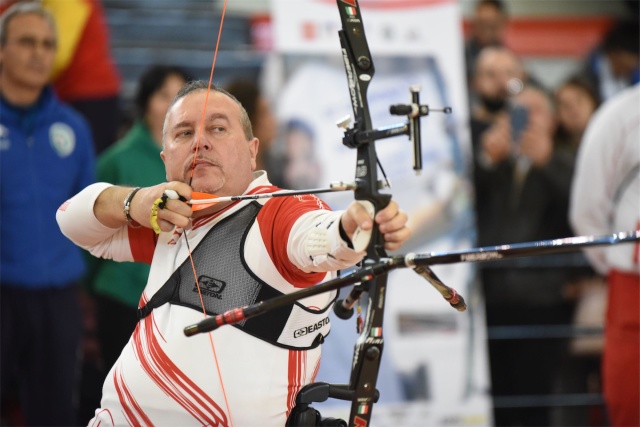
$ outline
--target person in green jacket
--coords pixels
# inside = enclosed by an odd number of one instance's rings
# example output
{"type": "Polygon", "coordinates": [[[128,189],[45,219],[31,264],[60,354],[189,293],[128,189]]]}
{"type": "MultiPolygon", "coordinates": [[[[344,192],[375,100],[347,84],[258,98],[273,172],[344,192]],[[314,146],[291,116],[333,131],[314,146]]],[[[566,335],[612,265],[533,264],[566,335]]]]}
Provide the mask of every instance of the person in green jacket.
{"type": "MultiPolygon", "coordinates": [[[[146,187],[166,181],[165,167],[160,155],[162,147],[162,132],[165,115],[170,103],[184,83],[191,80],[186,71],[178,67],[158,65],[150,68],[144,73],[139,81],[135,102],[138,117],[125,136],[99,156],[97,164],[97,180],[114,184],[121,184],[146,187]]],[[[94,293],[97,335],[101,350],[104,372],[108,373],[129,339],[138,321],[136,313],[140,296],[145,286],[149,272],[149,266],[141,263],[121,263],[110,260],[95,259],[89,279],[89,283],[94,293]]]]}

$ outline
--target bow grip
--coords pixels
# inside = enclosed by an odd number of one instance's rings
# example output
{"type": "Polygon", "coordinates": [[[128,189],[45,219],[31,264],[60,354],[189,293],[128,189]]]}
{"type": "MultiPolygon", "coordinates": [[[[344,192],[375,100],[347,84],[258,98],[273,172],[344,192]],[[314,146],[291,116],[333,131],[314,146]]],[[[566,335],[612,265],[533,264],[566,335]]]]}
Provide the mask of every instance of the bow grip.
{"type": "MultiPolygon", "coordinates": [[[[351,240],[353,247],[354,251],[360,252],[366,250],[371,238],[373,228],[368,230],[363,230],[358,226],[353,234],[351,240]]],[[[361,205],[367,212],[370,218],[374,220],[375,213],[375,209],[373,203],[367,200],[360,200],[356,202],[361,205]]]]}
{"type": "MultiPolygon", "coordinates": [[[[357,230],[352,239],[355,250],[356,246],[356,243],[353,238],[365,240],[365,237],[368,244],[367,254],[370,258],[377,259],[388,256],[387,255],[384,249],[384,237],[380,232],[377,225],[374,220],[372,231],[364,232],[357,230]],[[368,236],[356,236],[356,232],[360,235],[364,233],[368,236]]],[[[385,208],[391,202],[391,195],[387,194],[359,194],[356,189],[355,199],[365,207],[373,220],[376,213],[385,208]]],[[[358,245],[362,245],[362,242],[358,242],[358,245]]]]}

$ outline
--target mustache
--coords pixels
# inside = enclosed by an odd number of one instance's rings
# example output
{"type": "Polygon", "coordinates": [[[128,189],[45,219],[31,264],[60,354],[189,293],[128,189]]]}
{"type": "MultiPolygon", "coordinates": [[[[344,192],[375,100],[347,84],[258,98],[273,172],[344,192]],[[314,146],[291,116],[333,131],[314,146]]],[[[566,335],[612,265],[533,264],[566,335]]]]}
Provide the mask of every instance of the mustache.
{"type": "Polygon", "coordinates": [[[217,161],[208,158],[200,154],[195,160],[192,158],[187,162],[184,168],[184,173],[190,173],[192,169],[193,169],[199,165],[204,165],[222,167],[217,161]]]}

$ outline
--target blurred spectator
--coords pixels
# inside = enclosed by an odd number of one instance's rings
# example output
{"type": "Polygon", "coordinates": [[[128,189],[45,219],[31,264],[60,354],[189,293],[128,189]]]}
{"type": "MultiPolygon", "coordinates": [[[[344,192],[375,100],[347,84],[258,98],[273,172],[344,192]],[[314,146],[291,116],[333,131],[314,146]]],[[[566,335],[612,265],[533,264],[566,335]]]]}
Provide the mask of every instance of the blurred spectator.
{"type": "Polygon", "coordinates": [[[315,188],[319,186],[318,180],[321,172],[321,166],[318,160],[314,155],[314,134],[312,129],[306,122],[296,119],[292,119],[287,123],[284,136],[286,153],[285,160],[282,170],[284,183],[289,187],[295,189],[300,189],[315,188]]]}
{"type": "Polygon", "coordinates": [[[465,56],[468,81],[471,81],[474,74],[474,68],[478,55],[483,48],[490,47],[504,46],[504,35],[508,18],[505,6],[503,0],[478,0],[475,5],[474,13],[472,17],[471,28],[471,32],[465,44],[465,56]]]}
{"type": "Polygon", "coordinates": [[[584,132],[592,115],[599,105],[599,98],[597,94],[586,81],[578,77],[572,77],[558,87],[555,92],[556,116],[557,123],[556,136],[556,143],[561,145],[575,154],[577,151],[584,132]]]}
{"type": "Polygon", "coordinates": [[[53,79],[55,90],[59,97],[70,104],[86,118],[91,127],[97,155],[116,141],[120,122],[119,96],[120,92],[120,75],[111,55],[109,40],[109,32],[104,10],[100,0],[43,0],[43,5],[51,10],[60,29],[61,48],[56,61],[53,79]]]}
{"type": "MultiPolygon", "coordinates": [[[[580,147],[572,190],[570,216],[572,225],[578,234],[591,235],[604,235],[623,231],[640,230],[640,84],[625,90],[607,102],[597,111],[588,127],[580,147]]],[[[637,243],[587,249],[586,253],[595,269],[607,277],[608,295],[602,375],[605,400],[611,426],[640,426],[640,274],[639,247],[637,243]]]]}
{"type": "Polygon", "coordinates": [[[483,50],[479,55],[477,59],[471,88],[476,98],[471,111],[471,124],[472,140],[477,141],[482,133],[487,130],[499,116],[504,114],[514,93],[522,89],[523,82],[527,80],[527,74],[518,57],[509,49],[502,47],[490,47],[483,50]]]}
{"type": "Polygon", "coordinates": [[[527,85],[521,93],[514,97],[514,104],[522,108],[526,115],[524,127],[518,140],[514,140],[513,126],[509,111],[502,112],[485,132],[479,134],[475,146],[477,162],[475,170],[479,228],[479,242],[482,246],[569,236],[571,232],[565,219],[571,178],[573,171],[573,158],[554,149],[553,137],[555,129],[552,103],[546,93],[541,89],[527,85]]]}
{"type": "Polygon", "coordinates": [[[0,229],[1,354],[0,361],[1,394],[4,405],[6,399],[17,395],[26,425],[75,425],[74,402],[83,325],[79,301],[79,282],[85,272],[82,254],[56,227],[55,213],[73,193],[94,182],[94,153],[90,129],[82,117],[58,99],[48,84],[57,48],[57,39],[54,19],[39,3],[28,2],[13,5],[3,13],[0,23],[0,202],[2,218],[0,229]]]}
{"type": "MultiPolygon", "coordinates": [[[[66,102],[83,115],[91,127],[95,150],[99,154],[116,140],[120,122],[119,94],[120,90],[120,75],[111,55],[109,40],[109,32],[101,0],[43,0],[39,2],[52,14],[57,24],[58,34],[58,47],[51,78],[57,95],[61,100],[66,102]]],[[[0,13],[14,3],[34,0],[7,0],[0,3],[0,13]]]]}
{"type": "Polygon", "coordinates": [[[605,35],[601,45],[589,55],[582,71],[582,75],[592,86],[603,102],[622,90],[640,81],[640,39],[639,22],[637,17],[630,19],[618,20],[605,35]]]}
{"type": "Polygon", "coordinates": [[[259,139],[259,149],[256,161],[257,163],[257,170],[266,170],[271,174],[269,169],[270,163],[270,151],[277,132],[277,122],[267,99],[262,94],[259,87],[253,82],[246,80],[234,80],[224,88],[235,97],[244,107],[252,124],[254,136],[259,139]]]}
{"type": "MultiPolygon", "coordinates": [[[[120,78],[116,65],[112,59],[109,42],[109,33],[104,10],[100,0],[42,0],[41,4],[51,12],[57,24],[58,34],[58,48],[52,74],[53,86],[59,98],[72,106],[83,115],[91,127],[95,149],[98,154],[115,141],[120,123],[120,110],[119,106],[120,78]]],[[[21,0],[8,0],[0,3],[0,12],[7,9],[10,5],[21,0]]]]}
{"type": "MultiPolygon", "coordinates": [[[[481,123],[485,129],[477,127],[474,135],[476,207],[478,226],[478,241],[481,247],[571,236],[567,214],[573,159],[569,154],[555,149],[553,139],[555,131],[553,109],[550,99],[544,91],[534,86],[525,86],[523,90],[510,101],[508,107],[492,115],[494,121],[481,123]],[[514,132],[516,125],[523,128],[518,132],[514,132]]],[[[513,260],[482,265],[480,271],[485,294],[487,324],[489,328],[502,327],[521,327],[525,332],[527,326],[570,324],[572,317],[573,302],[564,297],[564,285],[569,281],[569,271],[551,266],[549,258],[539,257],[533,261],[513,260]]],[[[566,354],[566,343],[556,339],[493,339],[488,342],[493,396],[534,395],[549,395],[566,354]]],[[[518,425],[525,426],[539,426],[550,425],[550,414],[548,410],[525,405],[521,408],[495,409],[496,426],[518,425]]],[[[480,65],[476,72],[483,73],[480,65]]]]}
{"type": "MultiPolygon", "coordinates": [[[[140,78],[135,101],[139,117],[125,136],[99,156],[97,167],[97,181],[134,186],[150,186],[166,181],[164,164],[161,158],[163,125],[168,106],[183,85],[191,79],[183,69],[173,66],[152,66],[140,78]]],[[[136,313],[140,296],[146,284],[150,266],[139,263],[121,263],[104,259],[94,259],[89,280],[95,295],[97,315],[97,330],[104,366],[105,374],[109,371],[129,339],[138,321],[136,313]]]]}

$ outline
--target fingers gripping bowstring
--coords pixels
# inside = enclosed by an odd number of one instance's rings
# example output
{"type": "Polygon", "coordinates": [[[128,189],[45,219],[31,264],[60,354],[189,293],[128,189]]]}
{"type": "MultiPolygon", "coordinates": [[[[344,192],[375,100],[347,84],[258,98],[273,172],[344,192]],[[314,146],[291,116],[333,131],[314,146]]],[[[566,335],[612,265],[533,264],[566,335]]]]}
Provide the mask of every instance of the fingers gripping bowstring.
{"type": "MultiPolygon", "coordinates": [[[[221,36],[228,0],[224,0],[217,39],[212,63],[206,95],[196,141],[196,148],[193,159],[189,181],[189,185],[191,186],[195,169],[198,154],[200,138],[202,138],[208,100],[211,89],[214,72],[221,36]]],[[[211,333],[209,333],[209,339],[222,391],[224,398],[227,413],[229,416],[229,424],[233,427],[233,423],[223,379],[221,373],[213,338],[211,333]]],[[[207,316],[206,309],[203,298],[195,265],[187,236],[187,232],[185,229],[183,233],[195,281],[203,312],[205,319],[207,316]]]]}

